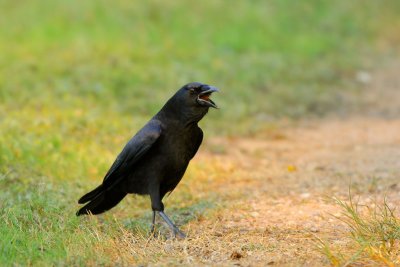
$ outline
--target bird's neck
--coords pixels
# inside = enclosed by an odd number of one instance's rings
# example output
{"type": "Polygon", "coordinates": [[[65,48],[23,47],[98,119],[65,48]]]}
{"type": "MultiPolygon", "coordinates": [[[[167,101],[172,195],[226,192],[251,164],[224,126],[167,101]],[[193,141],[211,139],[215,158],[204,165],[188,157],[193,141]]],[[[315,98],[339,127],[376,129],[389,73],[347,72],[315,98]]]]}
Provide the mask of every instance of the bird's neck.
{"type": "Polygon", "coordinates": [[[192,109],[180,106],[178,103],[174,103],[174,99],[170,99],[159,112],[156,117],[162,121],[168,121],[173,122],[178,127],[183,127],[185,128],[193,126],[197,126],[197,124],[204,116],[208,112],[206,110],[202,113],[192,109]]]}

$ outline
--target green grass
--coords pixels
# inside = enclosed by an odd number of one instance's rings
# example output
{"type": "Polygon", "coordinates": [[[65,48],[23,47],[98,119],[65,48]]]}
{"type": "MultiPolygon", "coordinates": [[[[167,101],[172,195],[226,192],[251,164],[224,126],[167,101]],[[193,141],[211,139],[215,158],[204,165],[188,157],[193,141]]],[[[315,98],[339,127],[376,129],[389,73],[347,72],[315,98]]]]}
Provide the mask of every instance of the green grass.
{"type": "MultiPolygon", "coordinates": [[[[353,81],[353,73],[363,65],[365,56],[371,56],[384,28],[390,27],[397,18],[398,1],[241,1],[148,1],[144,3],[137,1],[77,1],[45,0],[41,1],[1,1],[0,32],[0,217],[0,265],[103,264],[112,264],[119,252],[109,253],[110,240],[137,226],[142,230],[148,227],[145,222],[149,212],[149,202],[143,198],[130,198],[117,207],[115,212],[126,224],[121,225],[111,214],[104,215],[100,221],[79,219],[74,216],[77,198],[99,182],[116,155],[132,134],[149,119],[180,86],[191,81],[201,81],[220,87],[222,92],[214,98],[223,109],[210,113],[202,124],[207,134],[245,134],[254,131],[273,118],[288,116],[293,118],[315,114],[320,115],[337,106],[337,90],[353,90],[356,86],[353,81]],[[138,219],[139,225],[129,223],[129,218],[138,219]]],[[[208,176],[203,169],[196,165],[188,173],[179,191],[167,200],[169,208],[179,213],[183,223],[208,209],[216,208],[210,203],[219,198],[198,185],[198,193],[190,189],[199,175],[208,176]],[[193,207],[195,214],[186,214],[187,207],[193,207]]]]}

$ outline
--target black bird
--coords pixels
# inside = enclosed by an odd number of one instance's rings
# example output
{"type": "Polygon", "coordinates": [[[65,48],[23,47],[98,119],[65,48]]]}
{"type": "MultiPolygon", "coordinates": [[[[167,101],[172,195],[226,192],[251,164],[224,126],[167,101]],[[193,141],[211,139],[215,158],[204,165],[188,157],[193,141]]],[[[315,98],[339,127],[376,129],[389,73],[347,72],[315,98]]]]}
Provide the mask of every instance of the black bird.
{"type": "Polygon", "coordinates": [[[185,237],[183,233],[177,228],[164,212],[163,197],[169,192],[173,191],[183,176],[190,161],[196,153],[203,139],[203,133],[197,124],[206,114],[210,107],[217,108],[216,104],[209,98],[212,93],[219,91],[215,87],[196,82],[192,82],[184,86],[175,93],[155,116],[135,135],[129,141],[118,156],[105,176],[102,184],[79,199],[78,204],[88,203],[77,212],[77,216],[88,214],[100,214],[114,207],[129,193],[144,195],[150,195],[153,213],[151,230],[154,234],[155,217],[157,212],[171,229],[174,236],[185,237]]]}

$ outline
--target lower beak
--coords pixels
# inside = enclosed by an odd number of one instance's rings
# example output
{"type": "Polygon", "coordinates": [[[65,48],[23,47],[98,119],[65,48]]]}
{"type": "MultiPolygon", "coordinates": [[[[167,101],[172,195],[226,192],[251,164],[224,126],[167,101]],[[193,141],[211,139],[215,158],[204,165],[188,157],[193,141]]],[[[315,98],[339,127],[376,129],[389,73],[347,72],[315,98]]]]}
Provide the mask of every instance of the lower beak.
{"type": "Polygon", "coordinates": [[[201,105],[211,107],[218,109],[218,106],[208,97],[214,92],[219,92],[219,89],[213,86],[207,86],[204,91],[203,91],[198,95],[197,102],[201,105]],[[202,97],[202,96],[208,96],[203,98],[202,97]]]}

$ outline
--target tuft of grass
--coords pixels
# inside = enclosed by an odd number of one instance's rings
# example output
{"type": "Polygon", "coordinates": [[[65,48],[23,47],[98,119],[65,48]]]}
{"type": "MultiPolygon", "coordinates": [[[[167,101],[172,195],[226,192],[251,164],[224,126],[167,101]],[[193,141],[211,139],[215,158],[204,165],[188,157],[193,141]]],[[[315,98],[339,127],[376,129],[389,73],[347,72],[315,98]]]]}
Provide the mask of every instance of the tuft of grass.
{"type": "Polygon", "coordinates": [[[376,203],[370,206],[358,204],[350,193],[348,201],[344,201],[338,198],[333,198],[334,203],[341,208],[342,214],[338,218],[349,228],[347,233],[348,241],[346,245],[340,245],[331,244],[317,237],[318,250],[329,260],[332,266],[352,266],[378,264],[392,267],[400,265],[400,219],[396,214],[394,208],[390,207],[386,198],[380,204],[376,203]]]}

